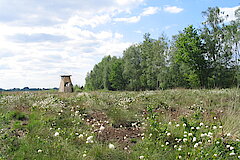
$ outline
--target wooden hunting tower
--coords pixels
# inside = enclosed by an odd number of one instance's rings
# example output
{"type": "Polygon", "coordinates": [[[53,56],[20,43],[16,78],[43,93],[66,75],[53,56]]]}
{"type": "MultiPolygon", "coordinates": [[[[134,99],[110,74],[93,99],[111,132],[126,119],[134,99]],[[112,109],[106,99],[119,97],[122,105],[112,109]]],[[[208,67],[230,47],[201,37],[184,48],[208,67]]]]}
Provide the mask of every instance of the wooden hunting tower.
{"type": "Polygon", "coordinates": [[[59,92],[73,92],[73,85],[70,78],[71,75],[61,75],[61,80],[59,90],[59,92]]]}

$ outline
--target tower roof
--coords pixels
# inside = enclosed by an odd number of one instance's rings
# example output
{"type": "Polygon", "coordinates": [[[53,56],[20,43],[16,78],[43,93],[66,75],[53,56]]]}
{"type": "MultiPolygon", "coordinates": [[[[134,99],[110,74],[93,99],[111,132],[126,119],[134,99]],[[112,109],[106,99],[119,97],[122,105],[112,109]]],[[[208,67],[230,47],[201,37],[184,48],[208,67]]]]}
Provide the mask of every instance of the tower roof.
{"type": "Polygon", "coordinates": [[[71,75],[59,75],[62,77],[69,77],[73,75],[71,75]]]}

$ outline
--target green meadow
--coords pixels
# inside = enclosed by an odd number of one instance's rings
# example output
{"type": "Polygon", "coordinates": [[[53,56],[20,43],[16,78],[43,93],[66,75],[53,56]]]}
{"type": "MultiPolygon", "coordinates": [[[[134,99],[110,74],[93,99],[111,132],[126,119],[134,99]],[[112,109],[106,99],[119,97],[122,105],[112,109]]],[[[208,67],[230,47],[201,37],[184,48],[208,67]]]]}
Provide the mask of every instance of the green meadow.
{"type": "Polygon", "coordinates": [[[0,94],[0,159],[27,159],[31,160],[36,159],[52,160],[56,159],[77,160],[133,160],[142,159],[146,160],[197,159],[240,159],[240,89],[215,89],[213,90],[173,89],[171,90],[126,92],[100,91],[91,92],[59,93],[54,91],[42,92],[4,92],[0,94]]]}

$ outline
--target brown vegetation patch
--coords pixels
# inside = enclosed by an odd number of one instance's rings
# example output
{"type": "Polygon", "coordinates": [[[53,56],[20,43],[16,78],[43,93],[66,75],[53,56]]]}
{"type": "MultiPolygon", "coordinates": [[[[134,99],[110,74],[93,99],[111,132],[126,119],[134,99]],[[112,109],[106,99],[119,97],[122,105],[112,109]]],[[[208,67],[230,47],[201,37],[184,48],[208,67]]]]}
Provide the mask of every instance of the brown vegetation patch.
{"type": "Polygon", "coordinates": [[[117,128],[113,126],[109,122],[109,120],[107,116],[104,112],[102,112],[96,111],[98,112],[94,112],[87,116],[90,119],[86,119],[88,124],[93,126],[94,128],[94,132],[97,133],[97,137],[100,141],[105,142],[115,142],[119,143],[121,147],[125,148],[126,146],[127,148],[131,145],[135,144],[138,141],[136,140],[141,138],[141,133],[143,133],[143,130],[139,127],[136,124],[137,124],[135,121],[135,124],[136,125],[126,127],[122,126],[120,126],[117,128]],[[102,125],[102,129],[101,127],[102,125]]]}

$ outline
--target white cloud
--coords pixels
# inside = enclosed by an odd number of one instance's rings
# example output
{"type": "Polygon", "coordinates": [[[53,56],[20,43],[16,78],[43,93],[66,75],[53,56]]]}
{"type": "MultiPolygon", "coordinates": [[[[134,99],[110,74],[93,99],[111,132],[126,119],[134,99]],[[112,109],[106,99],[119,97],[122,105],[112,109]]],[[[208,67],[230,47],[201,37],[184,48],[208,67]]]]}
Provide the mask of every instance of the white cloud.
{"type": "Polygon", "coordinates": [[[80,27],[87,26],[91,26],[93,28],[97,27],[98,25],[105,24],[111,21],[111,19],[110,15],[106,14],[102,15],[96,15],[92,17],[83,17],[79,14],[77,15],[72,16],[74,17],[69,18],[68,23],[70,25],[76,25],[80,27]]]}
{"type": "MultiPolygon", "coordinates": [[[[1,87],[5,88],[22,87],[58,87],[61,74],[73,74],[72,79],[74,84],[84,85],[86,73],[92,69],[95,64],[99,62],[104,55],[108,55],[121,56],[123,50],[127,48],[131,43],[122,40],[123,36],[121,33],[115,32],[109,29],[102,29],[105,27],[99,27],[107,24],[111,25],[114,17],[121,13],[123,15],[143,2],[143,0],[114,0],[101,0],[97,2],[92,0],[87,1],[83,0],[75,1],[61,1],[53,0],[31,1],[31,5],[25,0],[20,2],[16,1],[6,2],[0,6],[0,48],[1,52],[0,63],[0,72],[1,76],[0,81],[1,87]],[[8,17],[3,17],[2,13],[9,13],[8,17]],[[60,40],[57,38],[63,38],[66,37],[66,40],[60,40]],[[14,12],[17,7],[18,11],[14,12]]],[[[140,16],[135,16],[127,20],[130,22],[136,22],[140,20],[140,16]]]]}
{"type": "Polygon", "coordinates": [[[179,8],[175,6],[166,6],[166,8],[165,6],[163,10],[166,12],[173,13],[179,13],[183,11],[183,8],[179,8]]]}
{"type": "Polygon", "coordinates": [[[240,6],[235,6],[237,7],[227,8],[220,8],[221,11],[224,12],[224,16],[228,16],[226,20],[228,22],[229,22],[236,19],[235,14],[235,12],[240,6]]]}
{"type": "Polygon", "coordinates": [[[155,14],[161,9],[157,7],[147,7],[149,8],[145,8],[143,12],[141,14],[142,16],[146,16],[155,14]]]}
{"type": "Polygon", "coordinates": [[[120,39],[123,38],[123,35],[119,33],[115,33],[114,36],[116,39],[120,39]]]}
{"type": "Polygon", "coordinates": [[[132,23],[136,23],[140,21],[143,16],[147,16],[155,14],[161,9],[157,7],[146,7],[148,8],[144,8],[142,13],[141,13],[137,16],[118,18],[114,18],[114,21],[117,22],[121,22],[132,23]]]}
{"type": "Polygon", "coordinates": [[[133,23],[136,23],[140,21],[141,17],[142,16],[132,16],[134,17],[122,18],[115,18],[114,21],[119,22],[133,23]]]}
{"type": "Polygon", "coordinates": [[[179,25],[176,24],[171,24],[173,25],[168,25],[163,28],[166,30],[170,29],[179,25]]]}
{"type": "Polygon", "coordinates": [[[135,4],[136,5],[143,2],[145,0],[116,0],[117,4],[119,4],[121,6],[125,6],[134,5],[135,4]]]}

